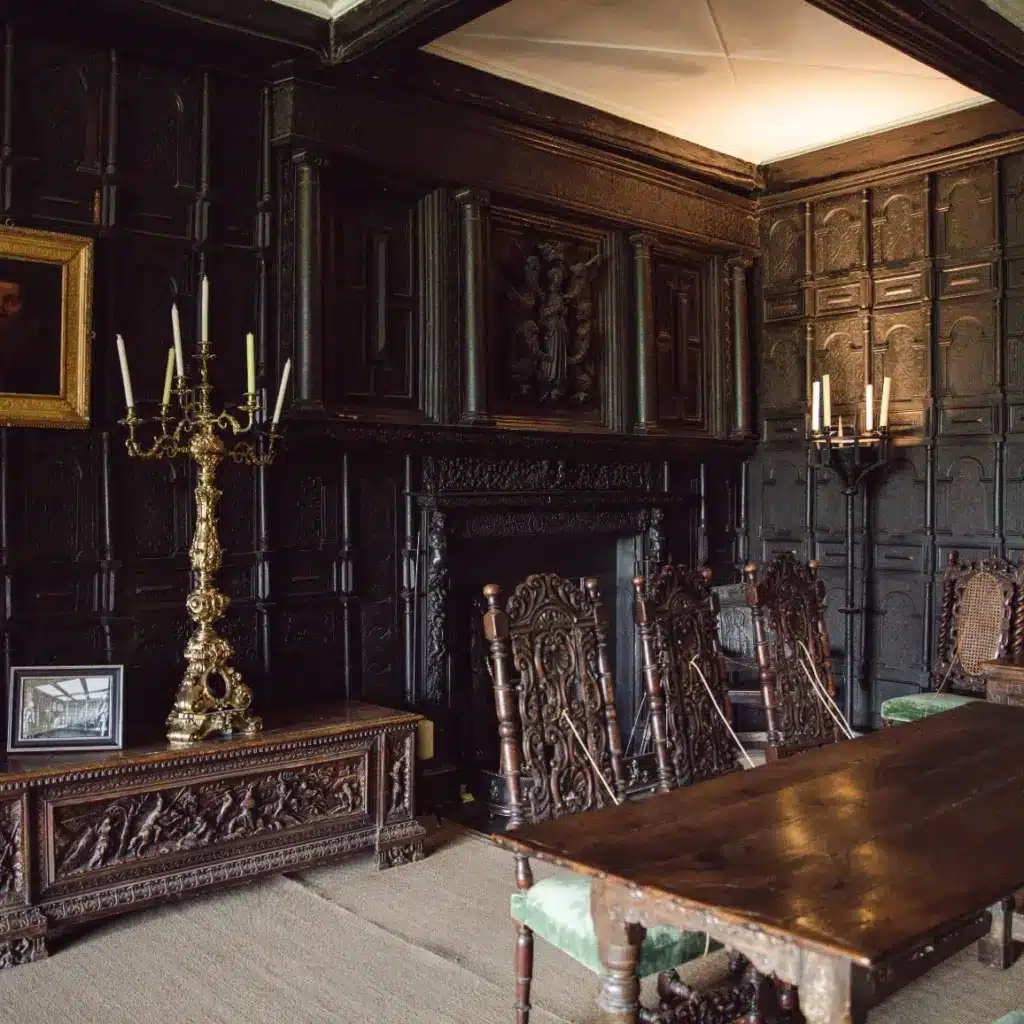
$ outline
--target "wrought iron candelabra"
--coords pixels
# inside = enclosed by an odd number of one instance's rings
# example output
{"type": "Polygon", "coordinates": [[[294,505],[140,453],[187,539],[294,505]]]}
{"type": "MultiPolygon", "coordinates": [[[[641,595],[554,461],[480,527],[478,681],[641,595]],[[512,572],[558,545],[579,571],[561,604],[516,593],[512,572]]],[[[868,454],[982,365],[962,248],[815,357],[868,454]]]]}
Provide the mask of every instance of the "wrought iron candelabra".
{"type": "MultiPolygon", "coordinates": [[[[887,426],[861,433],[855,425],[852,437],[842,436],[842,419],[838,431],[829,424],[811,431],[811,439],[821,467],[837,479],[846,499],[846,533],[845,542],[846,574],[845,607],[840,610],[845,617],[845,661],[844,716],[853,727],[854,699],[856,680],[854,643],[856,618],[863,610],[856,606],[855,587],[854,543],[855,527],[855,500],[862,483],[873,473],[884,468],[889,460],[891,434],[887,426]]],[[[865,540],[865,573],[867,570],[867,545],[865,540]]]]}
{"type": "Polygon", "coordinates": [[[280,414],[290,372],[290,359],[285,365],[274,415],[268,434],[260,435],[256,422],[263,405],[256,393],[252,334],[247,337],[247,388],[243,404],[214,412],[209,375],[212,354],[206,330],[208,290],[203,278],[202,340],[195,358],[199,366],[199,383],[193,387],[184,373],[176,306],[171,308],[175,344],[168,354],[163,396],[157,417],[141,417],[136,413],[123,339],[117,339],[127,407],[126,419],[119,421],[128,431],[126,446],[131,457],[168,460],[189,455],[199,469],[195,490],[196,522],[189,552],[194,584],[185,605],[196,627],[186,645],[184,655],[187,666],[167,722],[170,744],[185,745],[216,734],[254,734],[262,728],[262,720],[251,712],[252,693],[232,664],[232,644],[216,631],[214,624],[223,617],[231,600],[217,589],[217,575],[222,563],[217,511],[221,494],[215,483],[217,468],[225,458],[249,467],[270,465],[274,460],[280,414]],[[138,442],[138,427],[155,424],[159,432],[147,447],[138,442]],[[255,434],[256,442],[240,442],[228,447],[219,435],[255,434]],[[171,413],[171,390],[178,404],[178,413],[171,413]]]}

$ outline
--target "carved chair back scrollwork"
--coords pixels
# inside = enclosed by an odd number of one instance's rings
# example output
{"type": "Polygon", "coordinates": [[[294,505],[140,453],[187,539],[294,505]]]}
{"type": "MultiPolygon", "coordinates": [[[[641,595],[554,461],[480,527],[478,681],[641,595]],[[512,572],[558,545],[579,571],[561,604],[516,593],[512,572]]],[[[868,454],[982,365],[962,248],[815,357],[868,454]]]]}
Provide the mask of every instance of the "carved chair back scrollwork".
{"type": "Polygon", "coordinates": [[[960,694],[984,694],[986,689],[980,666],[985,662],[1006,657],[1021,658],[1024,652],[1024,564],[1015,565],[999,557],[969,563],[961,561],[957,552],[950,552],[942,580],[939,631],[934,683],[936,689],[960,694]]]}
{"type": "Polygon", "coordinates": [[[554,574],[534,574],[516,587],[502,608],[497,585],[485,586],[484,632],[488,642],[501,748],[501,763],[508,790],[511,828],[609,805],[625,797],[625,779],[607,641],[607,630],[596,579],[588,579],[583,587],[554,574]]]}
{"type": "Polygon", "coordinates": [[[824,618],[824,586],[817,576],[817,562],[801,563],[789,552],[778,555],[758,580],[757,566],[750,562],[744,569],[746,599],[752,610],[755,648],[768,728],[767,759],[774,760],[810,748],[838,741],[842,734],[811,679],[816,678],[834,701],[836,691],[831,659],[829,638],[824,618]]]}
{"type": "Polygon", "coordinates": [[[727,676],[718,640],[717,617],[710,571],[665,565],[648,577],[637,576],[634,580],[636,620],[640,637],[645,687],[651,710],[651,725],[661,791],[711,778],[737,768],[735,745],[724,722],[732,716],[726,686],[727,676]]]}

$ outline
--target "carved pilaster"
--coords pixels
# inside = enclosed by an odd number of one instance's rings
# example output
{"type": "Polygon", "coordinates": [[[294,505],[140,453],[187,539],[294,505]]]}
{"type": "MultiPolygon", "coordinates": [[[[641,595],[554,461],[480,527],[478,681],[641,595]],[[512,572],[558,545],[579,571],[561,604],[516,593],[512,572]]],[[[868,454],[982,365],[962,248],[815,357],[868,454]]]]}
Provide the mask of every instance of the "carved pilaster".
{"type": "Polygon", "coordinates": [[[484,212],[489,202],[489,195],[486,191],[464,188],[454,193],[459,206],[459,222],[461,241],[462,279],[461,299],[462,307],[462,422],[472,424],[492,422],[487,410],[486,335],[486,269],[484,259],[484,212]]]}
{"type": "Polygon", "coordinates": [[[320,237],[320,212],[321,172],[326,163],[326,158],[306,150],[294,153],[295,181],[295,403],[297,407],[308,409],[323,409],[322,264],[320,237]]]}
{"type": "Polygon", "coordinates": [[[752,260],[743,257],[729,260],[727,265],[730,275],[731,324],[732,334],[731,338],[734,382],[734,416],[732,437],[748,437],[750,433],[750,404],[749,395],[750,373],[750,351],[747,271],[752,267],[752,260]]]}
{"type": "Polygon", "coordinates": [[[656,344],[653,305],[653,284],[651,270],[651,251],[654,240],[652,235],[637,232],[629,237],[633,247],[634,293],[636,352],[636,418],[633,432],[643,434],[660,432],[657,422],[656,344]]]}
{"type": "Polygon", "coordinates": [[[438,702],[442,700],[447,688],[447,659],[448,651],[446,639],[447,601],[449,586],[448,545],[446,515],[441,512],[433,512],[430,516],[428,536],[428,565],[426,587],[426,614],[425,697],[428,701],[438,702]]]}

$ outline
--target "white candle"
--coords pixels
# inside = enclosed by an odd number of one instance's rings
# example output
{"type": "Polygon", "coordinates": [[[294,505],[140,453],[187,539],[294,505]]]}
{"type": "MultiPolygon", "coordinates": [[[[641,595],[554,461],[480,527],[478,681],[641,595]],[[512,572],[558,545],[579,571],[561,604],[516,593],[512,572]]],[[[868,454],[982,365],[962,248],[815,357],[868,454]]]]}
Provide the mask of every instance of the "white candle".
{"type": "Polygon", "coordinates": [[[841,446],[843,443],[843,421],[841,415],[838,420],[838,437],[841,446]]]}
{"type": "Polygon", "coordinates": [[[255,394],[255,366],[254,343],[254,337],[252,333],[247,333],[246,338],[246,393],[250,395],[255,394]]]}
{"type": "Polygon", "coordinates": [[[824,424],[827,428],[831,428],[831,401],[830,376],[827,374],[822,377],[823,411],[824,424]]]}
{"type": "Polygon", "coordinates": [[[175,352],[173,348],[169,348],[168,350],[164,383],[161,404],[165,407],[169,406],[173,374],[174,372],[175,352]]]}
{"type": "Polygon", "coordinates": [[[883,384],[879,424],[880,429],[888,427],[888,413],[889,407],[891,378],[887,376],[883,380],[883,384]]]}
{"type": "Polygon", "coordinates": [[[287,359],[283,371],[272,421],[272,425],[276,426],[279,421],[283,407],[285,394],[291,371],[291,359],[287,359]]]}
{"type": "Polygon", "coordinates": [[[183,352],[181,338],[179,315],[176,303],[172,303],[171,317],[172,319],[173,347],[176,364],[176,372],[179,377],[184,377],[184,371],[183,352]]]}
{"type": "Polygon", "coordinates": [[[118,334],[116,339],[126,405],[129,411],[134,408],[134,401],[127,359],[125,347],[122,336],[118,334]]]}
{"type": "Polygon", "coordinates": [[[812,387],[812,432],[816,434],[820,429],[820,420],[821,386],[819,381],[814,381],[812,387]]]}
{"type": "Polygon", "coordinates": [[[873,406],[873,384],[867,383],[865,390],[865,408],[866,412],[865,419],[865,431],[870,434],[873,430],[874,419],[873,406]]]}
{"type": "Polygon", "coordinates": [[[209,301],[209,289],[207,277],[204,275],[201,282],[201,344],[205,346],[208,342],[208,323],[209,301]]]}

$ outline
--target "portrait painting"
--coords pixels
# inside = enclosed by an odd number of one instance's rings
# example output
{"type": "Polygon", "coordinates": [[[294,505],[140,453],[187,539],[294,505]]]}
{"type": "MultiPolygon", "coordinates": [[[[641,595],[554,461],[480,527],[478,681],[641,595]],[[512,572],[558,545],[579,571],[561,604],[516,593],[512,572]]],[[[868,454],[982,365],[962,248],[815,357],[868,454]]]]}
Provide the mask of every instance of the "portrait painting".
{"type": "Polygon", "coordinates": [[[92,272],[92,241],[87,238],[15,228],[0,228],[0,424],[14,426],[86,427],[89,421],[89,349],[92,272]]]}
{"type": "Polygon", "coordinates": [[[120,748],[122,744],[122,706],[123,670],[121,666],[95,666],[73,667],[12,667],[8,693],[8,752],[53,752],[120,748]]]}

